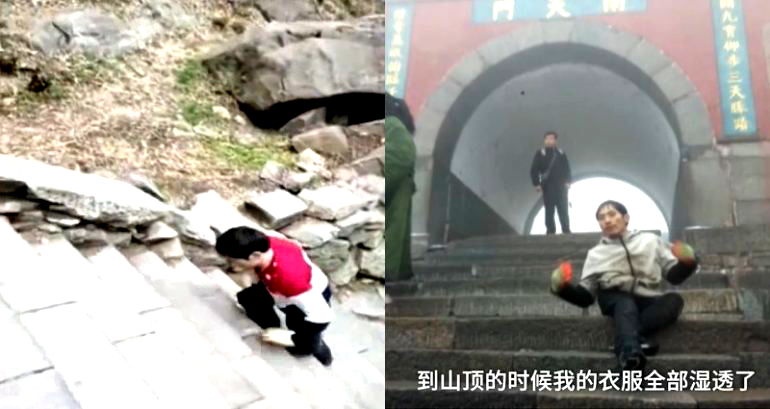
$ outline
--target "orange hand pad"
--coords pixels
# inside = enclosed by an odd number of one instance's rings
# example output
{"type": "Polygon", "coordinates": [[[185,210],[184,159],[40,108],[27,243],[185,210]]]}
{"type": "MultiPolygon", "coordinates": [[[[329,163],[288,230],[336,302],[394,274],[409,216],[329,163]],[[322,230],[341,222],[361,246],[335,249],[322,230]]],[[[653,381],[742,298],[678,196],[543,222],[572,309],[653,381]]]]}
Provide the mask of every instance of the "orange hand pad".
{"type": "Polygon", "coordinates": [[[563,275],[562,276],[563,282],[571,282],[572,280],[572,274],[573,272],[571,263],[568,261],[564,261],[566,262],[561,263],[559,268],[563,271],[563,275]]]}
{"type": "Polygon", "coordinates": [[[672,247],[672,254],[679,259],[690,259],[694,258],[693,250],[692,247],[681,241],[676,241],[672,247]]]}

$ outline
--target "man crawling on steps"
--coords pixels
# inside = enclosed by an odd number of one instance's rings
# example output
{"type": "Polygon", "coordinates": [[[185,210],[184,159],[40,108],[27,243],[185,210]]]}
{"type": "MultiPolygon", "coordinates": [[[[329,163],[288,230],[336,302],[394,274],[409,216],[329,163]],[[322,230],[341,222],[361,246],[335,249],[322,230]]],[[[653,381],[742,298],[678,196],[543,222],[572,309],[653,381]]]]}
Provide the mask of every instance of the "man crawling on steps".
{"type": "Polygon", "coordinates": [[[280,327],[280,319],[274,309],[275,305],[286,314],[286,326],[295,333],[290,338],[294,345],[286,348],[289,353],[296,356],[312,355],[327,367],[332,361],[331,351],[322,338],[322,332],[327,328],[333,316],[330,304],[331,292],[326,276],[320,268],[313,264],[299,245],[292,241],[276,237],[269,237],[252,228],[246,227],[237,227],[229,230],[218,237],[215,248],[218,253],[226,257],[235,271],[253,273],[259,281],[250,287],[243,290],[237,294],[238,303],[244,308],[247,316],[265,330],[263,338],[269,341],[271,332],[280,327]]]}
{"type": "Polygon", "coordinates": [[[646,337],[674,323],[682,312],[684,301],[679,294],[671,292],[664,294],[659,290],[663,277],[675,286],[682,283],[696,271],[698,263],[693,249],[680,241],[669,247],[655,234],[628,230],[629,216],[625,206],[615,201],[606,201],[598,207],[596,214],[603,236],[598,244],[589,250],[582,272],[581,282],[577,285],[571,283],[571,266],[565,262],[551,274],[551,292],[572,304],[585,308],[591,305],[598,296],[598,302],[603,315],[613,318],[615,329],[614,351],[622,370],[643,370],[646,362],[646,355],[656,354],[659,346],[646,337]]]}

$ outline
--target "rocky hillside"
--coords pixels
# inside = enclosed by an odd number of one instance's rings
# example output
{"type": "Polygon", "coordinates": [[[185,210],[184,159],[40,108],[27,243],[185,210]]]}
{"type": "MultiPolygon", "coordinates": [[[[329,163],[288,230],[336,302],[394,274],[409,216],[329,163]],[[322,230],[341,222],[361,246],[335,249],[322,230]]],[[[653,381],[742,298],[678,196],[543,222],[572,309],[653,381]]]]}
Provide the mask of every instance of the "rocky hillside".
{"type": "Polygon", "coordinates": [[[183,227],[174,226],[183,236],[170,248],[185,252],[200,266],[227,267],[213,251],[213,232],[245,223],[298,240],[337,286],[356,284],[355,277],[384,278],[384,138],[382,94],[384,87],[384,23],[381,1],[251,0],[32,0],[2,4],[0,36],[0,180],[28,187],[0,200],[30,200],[38,205],[28,213],[14,208],[7,212],[16,231],[62,234],[77,246],[120,244],[141,241],[150,219],[139,223],[84,217],[81,203],[112,203],[108,207],[129,205],[96,189],[72,197],[75,180],[98,184],[108,180],[125,181],[142,189],[164,205],[199,219],[207,238],[185,236],[183,227]],[[35,190],[36,183],[46,183],[43,192],[61,192],[53,199],[35,190]],[[68,173],[33,162],[15,160],[33,160],[78,172],[68,173]],[[43,221],[65,217],[65,225],[43,221]],[[82,173],[97,174],[100,178],[80,179],[82,173]],[[107,232],[119,233],[122,241],[118,243],[107,232]],[[57,175],[40,179],[41,172],[57,175]]]}
{"type": "Polygon", "coordinates": [[[281,0],[33,0],[0,3],[0,153],[125,180],[140,175],[153,181],[172,204],[182,207],[192,206],[194,194],[214,189],[232,202],[244,200],[255,190],[271,190],[275,185],[258,176],[265,163],[271,160],[294,170],[299,152],[309,147],[322,155],[327,165],[313,177],[318,185],[335,183],[334,169],[376,152],[383,139],[381,94],[384,35],[383,2],[376,0],[281,0]]]}

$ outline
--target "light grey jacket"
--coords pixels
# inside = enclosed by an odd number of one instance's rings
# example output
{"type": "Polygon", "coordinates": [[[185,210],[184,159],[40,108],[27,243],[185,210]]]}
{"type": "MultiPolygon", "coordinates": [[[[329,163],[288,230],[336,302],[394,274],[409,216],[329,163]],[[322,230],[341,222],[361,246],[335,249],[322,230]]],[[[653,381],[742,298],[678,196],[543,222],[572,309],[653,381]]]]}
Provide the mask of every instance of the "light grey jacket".
{"type": "Polygon", "coordinates": [[[616,289],[647,297],[663,295],[660,288],[663,275],[678,262],[667,244],[659,237],[653,233],[633,231],[627,233],[620,239],[611,239],[604,236],[597,245],[589,250],[582,272],[580,284],[596,296],[598,289],[616,289]]]}

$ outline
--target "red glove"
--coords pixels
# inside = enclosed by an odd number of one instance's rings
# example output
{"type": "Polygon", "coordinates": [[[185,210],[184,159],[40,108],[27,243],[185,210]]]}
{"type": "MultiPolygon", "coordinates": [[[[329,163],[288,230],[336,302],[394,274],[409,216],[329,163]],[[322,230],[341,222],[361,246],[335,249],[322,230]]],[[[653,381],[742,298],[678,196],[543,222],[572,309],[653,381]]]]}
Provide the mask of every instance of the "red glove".
{"type": "Polygon", "coordinates": [[[553,293],[557,293],[572,280],[572,266],[569,261],[565,261],[560,264],[552,273],[551,278],[551,290],[553,293]]]}

